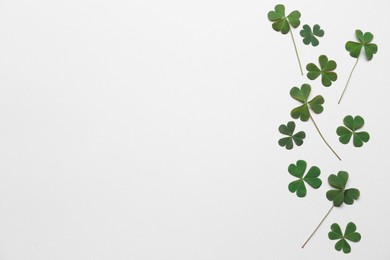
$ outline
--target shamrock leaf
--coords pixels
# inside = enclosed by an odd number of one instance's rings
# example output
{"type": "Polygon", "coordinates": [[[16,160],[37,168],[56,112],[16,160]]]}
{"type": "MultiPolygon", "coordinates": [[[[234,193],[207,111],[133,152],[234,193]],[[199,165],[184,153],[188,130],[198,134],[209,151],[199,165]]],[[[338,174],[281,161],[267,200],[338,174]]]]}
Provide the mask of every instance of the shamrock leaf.
{"type": "Polygon", "coordinates": [[[306,136],[305,132],[301,131],[295,134],[294,135],[295,128],[295,124],[292,120],[285,125],[283,124],[279,126],[279,132],[283,134],[289,136],[287,137],[281,138],[278,142],[280,146],[284,147],[288,150],[292,150],[294,142],[297,146],[301,146],[303,144],[303,140],[306,136]]]}
{"type": "Polygon", "coordinates": [[[331,230],[328,234],[329,239],[332,240],[338,240],[338,241],[335,245],[335,249],[338,251],[342,251],[346,254],[351,252],[351,247],[348,242],[347,240],[348,240],[352,242],[358,242],[362,239],[360,233],[356,232],[357,228],[355,224],[353,222],[349,222],[345,230],[344,235],[339,225],[335,223],[331,225],[331,230]]]}
{"type": "Polygon", "coordinates": [[[323,110],[324,98],[319,94],[309,101],[308,102],[311,90],[311,86],[308,84],[303,84],[300,89],[297,87],[293,87],[290,91],[290,96],[294,99],[302,103],[302,105],[293,109],[291,113],[292,118],[296,119],[300,118],[301,121],[306,122],[310,118],[318,132],[324,142],[338,159],[341,161],[340,157],[334,150],[326,140],[312,116],[310,110],[317,114],[321,114],[323,110]]]}
{"type": "Polygon", "coordinates": [[[268,19],[272,22],[273,22],[272,26],[274,30],[283,33],[281,34],[286,34],[290,31],[290,27],[297,28],[300,24],[300,19],[301,15],[299,11],[296,10],[291,12],[286,18],[285,13],[285,6],[281,4],[275,6],[275,10],[268,13],[268,19]]]}
{"type": "Polygon", "coordinates": [[[310,80],[314,80],[320,76],[321,74],[322,78],[322,84],[326,87],[328,87],[332,85],[332,81],[336,81],[337,79],[337,74],[333,71],[336,69],[337,65],[335,61],[333,60],[329,60],[327,56],[325,55],[321,55],[318,60],[319,60],[320,69],[315,64],[311,63],[310,63],[306,66],[307,72],[308,70],[307,76],[310,80]]]}
{"type": "Polygon", "coordinates": [[[290,164],[288,168],[288,172],[293,176],[299,179],[292,182],[288,185],[289,192],[296,193],[298,197],[306,197],[307,191],[305,184],[306,183],[315,189],[319,188],[322,184],[322,180],[318,178],[320,175],[320,170],[318,167],[314,166],[310,168],[306,175],[304,175],[307,167],[307,163],[303,160],[299,160],[294,164],[290,164]]]}
{"type": "Polygon", "coordinates": [[[364,33],[360,30],[356,30],[355,34],[359,42],[348,41],[345,46],[346,50],[349,51],[350,55],[351,56],[357,59],[351,71],[346,84],[340,97],[338,103],[340,104],[343,97],[350,81],[352,77],[352,75],[358,63],[362,48],[364,48],[365,52],[365,55],[367,60],[371,60],[372,59],[374,54],[376,54],[378,50],[378,46],[376,44],[372,43],[371,43],[374,37],[372,33],[368,32],[364,33]]]}
{"type": "Polygon", "coordinates": [[[319,95],[315,96],[312,100],[308,101],[308,99],[310,95],[311,90],[311,86],[308,84],[303,84],[300,89],[297,87],[293,87],[290,91],[290,96],[294,99],[302,103],[302,105],[293,109],[291,113],[292,118],[296,119],[300,118],[300,120],[306,122],[310,117],[310,110],[317,114],[320,114],[323,110],[324,99],[323,97],[319,95]]]}
{"type": "Polygon", "coordinates": [[[333,205],[337,207],[341,206],[344,203],[348,205],[352,205],[356,199],[357,200],[360,196],[360,192],[359,190],[354,188],[346,189],[345,189],[349,176],[348,172],[343,171],[339,171],[337,175],[331,174],[328,178],[328,182],[331,187],[335,188],[336,189],[329,190],[326,194],[326,196],[329,201],[333,201],[333,205]]]}
{"type": "Polygon", "coordinates": [[[287,17],[285,14],[285,6],[281,4],[275,6],[274,10],[269,12],[268,14],[268,18],[272,23],[272,27],[275,31],[280,32],[283,34],[286,34],[290,32],[292,40],[295,50],[300,70],[300,71],[303,76],[303,71],[298,51],[293,34],[291,28],[297,28],[300,24],[300,19],[301,15],[299,11],[296,10],[291,12],[287,17]]]}
{"type": "Polygon", "coordinates": [[[318,24],[314,25],[312,30],[310,26],[306,24],[300,32],[300,34],[303,38],[303,43],[307,45],[312,44],[314,47],[319,45],[319,41],[318,41],[317,37],[323,37],[325,33],[318,24]]]}
{"type": "Polygon", "coordinates": [[[367,60],[371,60],[373,57],[373,55],[377,53],[378,49],[377,45],[373,43],[371,43],[374,37],[372,33],[368,32],[364,33],[360,30],[356,30],[355,33],[356,37],[358,40],[358,42],[348,41],[345,46],[346,50],[349,52],[351,57],[358,58],[360,55],[363,47],[365,51],[365,55],[367,60]]]}
{"type": "Polygon", "coordinates": [[[345,126],[339,126],[336,131],[338,136],[339,136],[339,141],[343,144],[347,144],[350,142],[352,135],[353,137],[353,143],[355,147],[362,147],[364,142],[368,142],[370,138],[370,134],[364,131],[357,132],[357,130],[361,129],[363,127],[364,123],[364,119],[360,116],[355,116],[355,118],[354,118],[350,115],[349,115],[344,118],[343,122],[345,126]]]}

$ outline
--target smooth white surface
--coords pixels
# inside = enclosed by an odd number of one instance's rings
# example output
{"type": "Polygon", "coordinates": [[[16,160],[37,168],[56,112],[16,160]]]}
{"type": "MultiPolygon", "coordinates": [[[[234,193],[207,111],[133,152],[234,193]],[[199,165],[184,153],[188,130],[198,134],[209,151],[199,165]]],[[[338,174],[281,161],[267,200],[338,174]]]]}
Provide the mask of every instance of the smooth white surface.
{"type": "Polygon", "coordinates": [[[390,31],[385,23],[390,1],[322,1],[284,0],[287,10],[301,10],[303,24],[318,23],[327,31],[318,48],[303,46],[298,30],[294,31],[303,63],[314,62],[321,53],[338,62],[339,80],[330,88],[323,88],[318,81],[312,82],[313,94],[322,94],[326,100],[324,113],[315,117],[325,135],[344,160],[339,163],[319,138],[312,124],[298,122],[297,127],[308,132],[305,145],[288,152],[277,145],[279,124],[288,122],[290,110],[298,104],[289,97],[289,88],[309,81],[300,76],[291,39],[273,31],[265,15],[278,1],[212,0],[133,0],[129,1],[75,0],[0,0],[0,260],[82,260],[91,259],[176,260],[341,259],[390,259],[388,232],[390,228],[389,125],[389,92],[390,31]],[[304,251],[299,247],[331,206],[325,197],[327,175],[346,169],[351,175],[349,186],[361,189],[362,197],[355,205],[334,210],[304,251]],[[380,51],[371,62],[362,62],[358,65],[343,103],[338,106],[337,101],[354,61],[344,49],[345,42],[353,39],[356,28],[374,33],[380,51]],[[309,189],[307,198],[299,199],[287,190],[287,184],[294,179],[287,173],[287,166],[299,158],[321,167],[324,184],[320,190],[309,189]],[[371,140],[362,149],[341,145],[334,131],[346,114],[361,115],[367,120],[365,129],[371,133],[371,140]],[[333,249],[334,243],[327,238],[329,227],[334,221],[344,225],[353,220],[364,237],[360,243],[352,245],[352,254],[345,255],[333,249]]]}

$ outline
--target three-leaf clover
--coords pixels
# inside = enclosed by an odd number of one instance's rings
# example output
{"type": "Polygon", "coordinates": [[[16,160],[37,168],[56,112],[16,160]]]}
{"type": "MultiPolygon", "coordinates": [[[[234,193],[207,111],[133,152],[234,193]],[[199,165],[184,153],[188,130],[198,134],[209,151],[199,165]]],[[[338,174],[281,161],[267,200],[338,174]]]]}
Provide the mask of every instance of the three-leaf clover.
{"type": "Polygon", "coordinates": [[[329,190],[326,194],[327,200],[332,201],[334,206],[338,207],[342,205],[344,203],[348,205],[352,205],[356,199],[357,200],[360,196],[360,192],[359,190],[355,188],[345,189],[349,176],[348,172],[343,171],[339,171],[337,175],[331,174],[328,178],[328,182],[331,187],[335,188],[336,189],[329,190]]]}
{"type": "Polygon", "coordinates": [[[318,58],[319,62],[320,68],[315,65],[314,63],[310,63],[306,66],[307,72],[308,70],[307,76],[310,80],[314,80],[320,76],[321,74],[322,78],[322,84],[326,87],[328,87],[332,85],[332,81],[336,81],[337,79],[337,75],[334,71],[337,67],[337,63],[333,60],[329,60],[327,56],[326,55],[322,55],[318,58]]]}
{"type": "Polygon", "coordinates": [[[300,89],[297,87],[293,87],[290,91],[290,96],[294,99],[298,101],[303,104],[291,110],[291,117],[298,120],[298,117],[301,121],[305,122],[311,119],[321,137],[325,143],[337,158],[341,161],[340,157],[334,150],[326,140],[320,130],[313,118],[310,111],[312,111],[317,114],[320,114],[323,110],[324,98],[320,95],[315,96],[314,98],[309,101],[309,98],[311,90],[311,86],[308,84],[303,84],[300,89]]]}
{"type": "Polygon", "coordinates": [[[368,32],[364,33],[360,30],[356,30],[355,33],[356,37],[358,40],[358,42],[350,41],[347,42],[345,46],[346,50],[349,52],[351,57],[358,58],[360,55],[363,47],[365,51],[365,55],[367,60],[371,60],[372,59],[374,54],[376,54],[378,50],[378,46],[376,44],[372,43],[371,43],[374,37],[372,33],[368,32]]]}
{"type": "Polygon", "coordinates": [[[291,113],[292,118],[297,119],[299,118],[301,121],[305,122],[309,120],[310,116],[310,110],[317,114],[320,114],[323,110],[324,98],[320,95],[315,96],[312,100],[308,101],[308,99],[310,95],[311,90],[311,86],[308,84],[303,84],[300,89],[297,87],[293,87],[290,91],[290,96],[294,99],[302,103],[302,105],[293,109],[291,113]]]}
{"type": "Polygon", "coordinates": [[[360,233],[356,232],[357,228],[355,224],[353,222],[349,222],[346,227],[344,234],[343,233],[340,227],[337,223],[332,224],[331,226],[331,230],[328,234],[329,239],[332,240],[338,240],[338,241],[335,245],[335,249],[338,251],[342,251],[346,254],[351,252],[351,247],[348,242],[347,240],[351,241],[352,242],[358,242],[362,239],[360,233]]]}
{"type": "Polygon", "coordinates": [[[320,175],[320,170],[317,166],[312,166],[309,170],[306,175],[304,175],[307,167],[307,163],[303,160],[299,160],[294,164],[290,164],[288,168],[288,172],[293,176],[298,178],[298,180],[292,181],[288,186],[289,191],[296,194],[299,197],[305,197],[307,193],[307,188],[306,190],[305,181],[309,185],[315,189],[319,188],[322,184],[322,180],[318,178],[320,175]]]}
{"type": "Polygon", "coordinates": [[[346,84],[341,95],[338,103],[340,104],[341,101],[344,95],[353,73],[357,65],[362,50],[364,47],[365,55],[366,59],[370,61],[377,52],[378,51],[378,47],[376,44],[372,43],[372,41],[374,37],[372,33],[368,32],[364,33],[360,30],[356,30],[355,33],[356,37],[358,40],[358,42],[348,41],[345,46],[346,50],[351,54],[349,55],[357,59],[351,71],[346,84]]]}
{"type": "Polygon", "coordinates": [[[300,19],[301,15],[299,11],[296,10],[291,12],[286,18],[285,13],[285,6],[281,4],[279,4],[275,6],[275,10],[268,13],[268,19],[272,22],[273,22],[272,26],[274,30],[283,33],[281,34],[286,34],[290,31],[290,27],[297,28],[300,24],[300,19]]]}
{"type": "Polygon", "coordinates": [[[294,134],[295,128],[295,122],[291,121],[285,125],[283,124],[279,126],[279,132],[283,134],[289,136],[287,137],[281,138],[278,142],[280,146],[284,147],[288,150],[292,150],[294,142],[297,146],[301,146],[306,136],[305,132],[301,131],[298,131],[300,132],[294,134]]]}
{"type": "Polygon", "coordinates": [[[319,41],[318,41],[317,37],[323,37],[325,33],[318,24],[314,25],[313,28],[313,30],[309,25],[305,24],[300,32],[300,34],[303,38],[303,43],[307,45],[311,44],[314,47],[319,45],[319,41]]]}
{"type": "Polygon", "coordinates": [[[295,50],[298,61],[301,74],[303,75],[303,71],[295,40],[291,29],[293,28],[297,28],[300,24],[300,19],[301,15],[299,11],[296,10],[291,12],[290,14],[286,16],[285,13],[285,6],[281,4],[279,4],[275,6],[274,10],[270,11],[268,14],[268,18],[272,23],[272,27],[275,31],[280,32],[283,34],[286,34],[290,32],[292,40],[295,50]]]}
{"type": "Polygon", "coordinates": [[[336,131],[336,132],[339,137],[339,141],[343,144],[347,144],[350,142],[352,135],[353,137],[353,143],[355,147],[362,147],[364,143],[369,141],[370,137],[369,133],[364,131],[357,132],[357,130],[361,129],[363,127],[364,123],[364,119],[360,116],[355,116],[354,118],[350,115],[349,115],[344,118],[343,122],[345,126],[339,126],[336,131]]]}

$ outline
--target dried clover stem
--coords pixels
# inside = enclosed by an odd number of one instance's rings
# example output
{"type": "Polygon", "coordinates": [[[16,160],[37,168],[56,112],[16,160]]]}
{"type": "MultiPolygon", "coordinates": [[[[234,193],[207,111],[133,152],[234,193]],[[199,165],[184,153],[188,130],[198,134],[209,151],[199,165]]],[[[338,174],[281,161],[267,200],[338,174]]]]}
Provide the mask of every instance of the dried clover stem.
{"type": "Polygon", "coordinates": [[[328,216],[331,212],[335,206],[333,205],[322,220],[321,221],[318,226],[317,226],[313,232],[305,242],[302,246],[301,248],[303,249],[310,240],[315,234],[319,228],[323,223],[328,216]]]}
{"type": "Polygon", "coordinates": [[[339,156],[330,145],[326,140],[323,135],[316,123],[310,113],[310,118],[312,121],[314,125],[321,137],[325,143],[337,158],[341,161],[341,158],[339,156]]]}
{"type": "Polygon", "coordinates": [[[295,50],[299,65],[301,73],[301,75],[303,75],[303,71],[300,59],[297,48],[293,34],[291,29],[290,28],[290,33],[293,43],[295,50]]]}
{"type": "Polygon", "coordinates": [[[349,77],[342,93],[338,102],[339,105],[343,97],[349,83],[351,79],[353,73],[358,63],[359,59],[359,56],[356,60],[356,61],[350,73],[349,77]]]}

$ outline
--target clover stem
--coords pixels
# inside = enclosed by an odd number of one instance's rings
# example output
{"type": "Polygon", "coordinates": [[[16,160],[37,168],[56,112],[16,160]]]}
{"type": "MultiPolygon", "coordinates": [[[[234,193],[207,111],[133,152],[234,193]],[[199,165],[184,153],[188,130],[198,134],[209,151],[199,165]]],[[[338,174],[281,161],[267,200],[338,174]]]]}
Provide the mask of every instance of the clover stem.
{"type": "Polygon", "coordinates": [[[330,149],[339,160],[341,161],[341,159],[338,154],[337,154],[326,140],[320,130],[316,123],[310,113],[310,118],[312,121],[314,125],[321,137],[325,143],[330,149]]]}
{"type": "Polygon", "coordinates": [[[351,79],[353,73],[358,63],[359,59],[359,56],[356,60],[356,61],[350,73],[349,77],[342,93],[338,102],[339,105],[343,97],[349,83],[351,79]]]}
{"type": "Polygon", "coordinates": [[[303,249],[310,240],[312,238],[319,228],[323,223],[328,216],[331,212],[335,206],[333,205],[322,220],[321,221],[318,226],[317,226],[313,232],[305,242],[302,246],[301,248],[303,249]]]}
{"type": "Polygon", "coordinates": [[[301,75],[303,75],[303,71],[300,59],[297,48],[293,34],[291,29],[290,28],[290,33],[293,43],[295,50],[299,65],[301,73],[301,75]]]}

